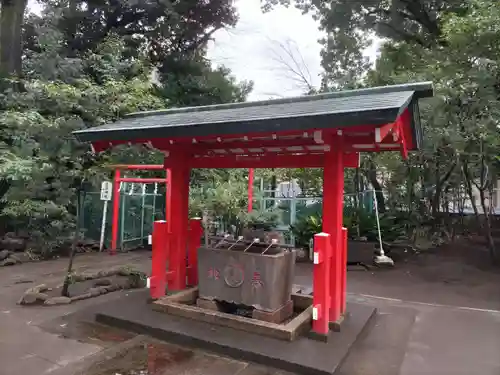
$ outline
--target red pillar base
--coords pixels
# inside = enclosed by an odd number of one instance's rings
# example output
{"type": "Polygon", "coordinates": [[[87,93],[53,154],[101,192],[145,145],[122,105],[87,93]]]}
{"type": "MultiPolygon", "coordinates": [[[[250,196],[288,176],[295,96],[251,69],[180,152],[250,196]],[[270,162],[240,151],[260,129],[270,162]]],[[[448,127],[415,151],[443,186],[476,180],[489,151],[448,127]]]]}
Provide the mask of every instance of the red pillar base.
{"type": "Polygon", "coordinates": [[[347,272],[347,243],[348,233],[347,228],[343,227],[342,230],[342,258],[340,266],[341,268],[341,313],[343,316],[346,312],[346,294],[347,272]]]}
{"type": "Polygon", "coordinates": [[[329,331],[330,301],[330,270],[331,242],[330,235],[325,233],[320,233],[315,235],[314,240],[314,250],[313,291],[313,317],[312,330],[316,335],[327,336],[329,331]]]}
{"type": "Polygon", "coordinates": [[[198,285],[197,251],[201,244],[201,237],[203,234],[202,218],[194,218],[189,221],[189,231],[188,254],[188,260],[187,281],[190,286],[198,285]]]}

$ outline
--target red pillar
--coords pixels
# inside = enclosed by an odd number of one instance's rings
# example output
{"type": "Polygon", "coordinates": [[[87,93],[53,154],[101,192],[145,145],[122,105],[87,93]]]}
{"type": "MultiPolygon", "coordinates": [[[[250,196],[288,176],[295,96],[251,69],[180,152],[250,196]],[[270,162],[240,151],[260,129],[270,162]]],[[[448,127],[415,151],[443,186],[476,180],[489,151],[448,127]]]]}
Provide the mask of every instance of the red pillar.
{"type": "Polygon", "coordinates": [[[156,299],[163,297],[165,295],[166,285],[166,274],[168,254],[167,241],[167,224],[165,221],[161,220],[153,222],[152,245],[152,269],[150,281],[150,292],[151,298],[156,299]]]}
{"type": "Polygon", "coordinates": [[[329,331],[330,289],[330,268],[331,246],[331,239],[329,234],[323,233],[319,233],[314,236],[314,257],[313,280],[313,321],[312,328],[315,333],[322,335],[327,335],[329,331]]]}
{"type": "Polygon", "coordinates": [[[116,168],[115,172],[113,184],[113,201],[112,224],[112,237],[110,253],[112,255],[116,254],[117,246],[118,233],[119,219],[120,197],[120,170],[116,168]]]}
{"type": "Polygon", "coordinates": [[[173,290],[182,290],[186,288],[187,245],[188,229],[189,180],[190,174],[190,170],[187,158],[176,154],[175,157],[176,163],[175,167],[168,169],[167,204],[167,222],[169,242],[169,270],[173,273],[171,285],[169,283],[169,288],[173,290]]]}
{"type": "Polygon", "coordinates": [[[248,211],[249,213],[252,212],[253,208],[253,195],[254,175],[254,169],[252,168],[249,169],[248,186],[248,211]]]}
{"type": "Polygon", "coordinates": [[[342,253],[341,241],[342,235],[344,178],[342,142],[341,135],[335,136],[330,144],[330,151],[325,153],[325,160],[323,186],[323,232],[330,234],[332,251],[330,263],[330,292],[331,296],[330,315],[330,321],[334,322],[339,319],[341,312],[341,273],[342,261],[341,257],[342,253]]]}
{"type": "Polygon", "coordinates": [[[343,227],[342,230],[342,250],[341,273],[342,277],[341,292],[341,314],[344,314],[346,310],[346,293],[347,271],[347,243],[348,233],[347,228],[343,227]]]}
{"type": "Polygon", "coordinates": [[[188,256],[188,274],[187,276],[189,285],[193,286],[198,284],[197,252],[198,249],[201,245],[201,237],[203,233],[202,218],[194,218],[189,221],[189,233],[188,256]]]}

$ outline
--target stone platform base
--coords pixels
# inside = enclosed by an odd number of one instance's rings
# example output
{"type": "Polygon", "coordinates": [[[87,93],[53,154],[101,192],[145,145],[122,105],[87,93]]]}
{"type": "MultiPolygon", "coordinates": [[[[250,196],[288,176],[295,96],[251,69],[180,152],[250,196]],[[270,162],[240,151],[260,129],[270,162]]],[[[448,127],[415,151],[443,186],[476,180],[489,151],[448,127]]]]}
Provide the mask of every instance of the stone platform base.
{"type": "Polygon", "coordinates": [[[295,340],[298,336],[306,334],[311,328],[312,314],[312,297],[305,295],[291,295],[291,302],[280,309],[272,313],[268,313],[259,311],[256,314],[254,310],[252,318],[224,312],[220,310],[217,302],[199,298],[198,289],[195,287],[175,294],[163,297],[157,300],[152,303],[152,309],[164,313],[231,328],[283,340],[291,341],[295,340]],[[279,323],[271,322],[264,319],[280,321],[279,323]],[[289,319],[281,319],[286,315],[289,319]],[[295,316],[291,316],[295,311],[295,316]]]}
{"type": "MultiPolygon", "coordinates": [[[[274,311],[267,311],[255,309],[252,312],[252,318],[258,320],[277,324],[281,323],[290,318],[293,314],[294,310],[293,306],[293,302],[291,299],[289,302],[280,308],[274,311]]],[[[202,298],[197,298],[196,303],[197,307],[214,311],[222,311],[219,304],[214,300],[210,300],[202,298]]]]}
{"type": "Polygon", "coordinates": [[[141,291],[129,294],[120,299],[101,305],[95,318],[98,322],[133,331],[142,334],[147,334],[159,339],[182,345],[204,349],[234,358],[246,360],[292,372],[310,375],[328,375],[333,374],[339,369],[341,364],[376,312],[374,308],[360,304],[350,303],[347,308],[350,313],[344,320],[341,332],[330,332],[327,342],[316,341],[303,336],[297,337],[295,341],[285,341],[223,326],[167,314],[152,310],[151,305],[145,304],[148,297],[148,291],[141,291]]]}

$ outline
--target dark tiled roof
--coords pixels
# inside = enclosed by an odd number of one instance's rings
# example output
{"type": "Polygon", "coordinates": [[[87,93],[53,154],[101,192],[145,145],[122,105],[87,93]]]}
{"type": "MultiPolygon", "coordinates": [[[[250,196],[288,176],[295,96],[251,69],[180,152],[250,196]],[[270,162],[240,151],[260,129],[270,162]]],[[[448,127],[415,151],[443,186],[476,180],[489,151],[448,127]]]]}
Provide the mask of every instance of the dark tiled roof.
{"type": "Polygon", "coordinates": [[[355,90],[275,100],[183,108],[136,113],[129,115],[118,122],[75,132],[76,136],[82,141],[115,140],[131,140],[138,139],[238,134],[249,132],[304,130],[312,128],[331,128],[358,125],[378,125],[393,121],[415,99],[432,96],[432,83],[427,83],[414,84],[355,90]]]}

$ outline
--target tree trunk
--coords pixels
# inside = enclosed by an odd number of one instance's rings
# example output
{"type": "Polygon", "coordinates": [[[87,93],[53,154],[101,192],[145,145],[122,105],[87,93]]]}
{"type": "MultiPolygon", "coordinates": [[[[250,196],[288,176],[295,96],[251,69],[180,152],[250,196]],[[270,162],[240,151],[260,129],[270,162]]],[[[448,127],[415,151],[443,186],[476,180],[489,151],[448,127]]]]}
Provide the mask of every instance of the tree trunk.
{"type": "MultiPolygon", "coordinates": [[[[274,168],[270,170],[272,171],[271,181],[271,191],[272,189],[271,196],[273,198],[277,197],[276,196],[277,181],[276,172],[274,168]]],[[[274,201],[273,203],[275,203],[274,201]]]]}
{"type": "Polygon", "coordinates": [[[451,176],[456,166],[456,163],[454,163],[443,177],[444,178],[439,178],[439,168],[436,168],[436,188],[432,203],[432,217],[436,217],[440,210],[441,199],[443,188],[447,183],[451,176]]]}
{"type": "Polygon", "coordinates": [[[0,76],[6,77],[13,75],[20,75],[22,71],[22,27],[27,4],[27,0],[0,0],[0,76]]]}
{"type": "MultiPolygon", "coordinates": [[[[497,253],[495,243],[491,231],[491,218],[489,209],[486,206],[485,198],[484,189],[479,190],[480,195],[481,205],[485,219],[484,232],[492,262],[496,264],[500,261],[497,253]]],[[[490,198],[490,205],[491,203],[491,196],[490,198]]]]}
{"type": "Polygon", "coordinates": [[[71,283],[71,275],[73,267],[74,259],[76,255],[76,250],[80,236],[80,229],[81,225],[80,214],[82,200],[81,198],[82,192],[81,189],[78,189],[77,196],[76,219],[76,224],[75,233],[73,239],[72,244],[67,271],[64,281],[63,286],[61,293],[62,296],[69,297],[69,287],[71,283]]]}
{"type": "Polygon", "coordinates": [[[407,172],[407,182],[406,186],[407,200],[408,213],[411,215],[413,213],[414,207],[413,203],[414,199],[414,187],[413,170],[412,166],[410,162],[406,162],[407,172]]]}
{"type": "Polygon", "coordinates": [[[366,176],[375,191],[375,196],[377,200],[378,209],[380,213],[386,212],[385,198],[383,194],[382,188],[377,178],[376,167],[374,163],[370,161],[369,168],[366,172],[366,176]]]}
{"type": "Polygon", "coordinates": [[[465,187],[468,196],[472,206],[477,223],[478,227],[478,230],[481,231],[482,227],[482,225],[479,214],[476,202],[475,201],[473,193],[472,182],[468,167],[468,162],[469,161],[465,160],[462,163],[462,169],[464,177],[465,187]]]}

